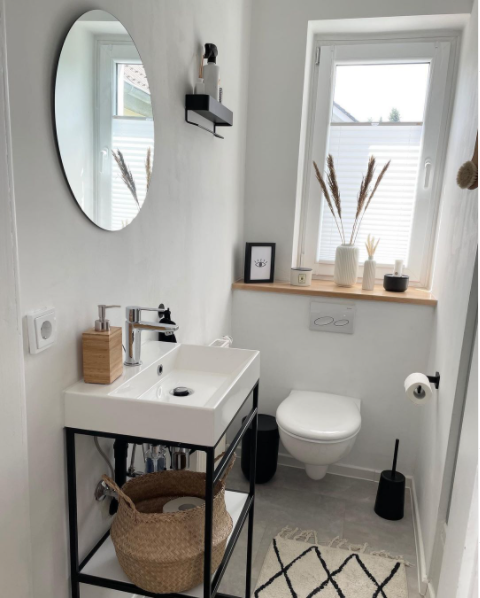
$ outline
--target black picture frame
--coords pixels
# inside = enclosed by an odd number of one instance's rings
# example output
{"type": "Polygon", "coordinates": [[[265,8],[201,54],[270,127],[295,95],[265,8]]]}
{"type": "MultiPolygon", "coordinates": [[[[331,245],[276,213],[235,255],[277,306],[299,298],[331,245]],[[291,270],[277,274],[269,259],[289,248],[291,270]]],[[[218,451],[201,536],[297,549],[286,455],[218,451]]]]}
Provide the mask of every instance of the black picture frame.
{"type": "Polygon", "coordinates": [[[244,282],[249,284],[262,283],[274,283],[275,255],[276,243],[246,243],[245,256],[244,282]],[[268,262],[263,265],[256,265],[259,271],[258,273],[259,278],[251,276],[252,270],[252,260],[257,260],[260,264],[264,261],[268,262]],[[270,248],[270,252],[269,259],[267,260],[261,255],[264,254],[266,258],[268,255],[268,248],[270,248]],[[263,272],[263,268],[265,268],[265,277],[262,276],[263,272]],[[265,250],[266,247],[267,251],[261,251],[265,250]]]}

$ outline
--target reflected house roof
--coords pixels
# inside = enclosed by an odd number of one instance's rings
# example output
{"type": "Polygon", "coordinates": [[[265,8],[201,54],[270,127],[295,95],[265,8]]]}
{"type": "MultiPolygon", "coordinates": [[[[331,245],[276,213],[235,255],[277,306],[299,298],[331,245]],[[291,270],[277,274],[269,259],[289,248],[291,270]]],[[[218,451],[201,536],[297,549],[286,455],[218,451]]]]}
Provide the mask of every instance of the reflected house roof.
{"type": "Polygon", "coordinates": [[[333,101],[332,114],[332,122],[358,122],[358,120],[341,106],[337,103],[333,101]]]}
{"type": "Polygon", "coordinates": [[[147,77],[144,68],[142,64],[124,64],[124,78],[131,84],[137,88],[149,94],[150,96],[150,91],[147,77]]]}

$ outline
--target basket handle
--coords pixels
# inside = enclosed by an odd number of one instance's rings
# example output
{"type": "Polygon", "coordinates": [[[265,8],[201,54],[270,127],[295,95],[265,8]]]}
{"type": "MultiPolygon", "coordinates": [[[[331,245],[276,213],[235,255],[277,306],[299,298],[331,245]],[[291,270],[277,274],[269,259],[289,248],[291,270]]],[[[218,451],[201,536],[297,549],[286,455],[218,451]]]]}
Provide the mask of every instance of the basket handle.
{"type": "MultiPolygon", "coordinates": [[[[232,457],[224,472],[223,476],[219,479],[223,484],[231,471],[233,467],[236,460],[236,456],[234,452],[232,456],[232,457]]],[[[215,458],[214,461],[215,462],[221,459],[226,453],[225,451],[224,451],[215,458]]]]}
{"type": "Polygon", "coordinates": [[[122,498],[131,509],[136,513],[136,508],[133,502],[111,478],[104,474],[103,473],[102,479],[108,487],[109,489],[114,490],[117,495],[122,498]]]}

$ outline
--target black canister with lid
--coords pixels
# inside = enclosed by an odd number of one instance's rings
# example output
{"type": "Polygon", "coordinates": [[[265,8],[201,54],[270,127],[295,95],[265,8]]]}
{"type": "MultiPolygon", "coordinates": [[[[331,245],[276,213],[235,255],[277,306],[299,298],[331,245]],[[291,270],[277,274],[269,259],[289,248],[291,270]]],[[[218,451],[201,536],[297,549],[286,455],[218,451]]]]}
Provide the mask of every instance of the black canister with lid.
{"type": "MultiPolygon", "coordinates": [[[[256,474],[256,483],[262,484],[271,480],[276,472],[278,459],[279,443],[279,432],[275,417],[266,415],[259,414],[258,419],[257,451],[256,474]]],[[[248,481],[250,478],[250,458],[251,436],[251,426],[245,434],[242,443],[241,464],[242,470],[248,481]]]]}

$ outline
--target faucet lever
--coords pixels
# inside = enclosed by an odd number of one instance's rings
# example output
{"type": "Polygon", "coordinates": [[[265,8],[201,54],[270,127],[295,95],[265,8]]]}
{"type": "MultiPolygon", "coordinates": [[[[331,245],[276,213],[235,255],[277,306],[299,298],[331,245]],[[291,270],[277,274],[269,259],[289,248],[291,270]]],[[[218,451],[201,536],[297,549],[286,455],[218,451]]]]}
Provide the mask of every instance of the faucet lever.
{"type": "Polygon", "coordinates": [[[157,322],[145,322],[141,321],[141,311],[148,311],[160,313],[165,313],[167,310],[162,303],[158,308],[152,308],[136,306],[126,306],[125,335],[126,339],[126,355],[124,364],[128,366],[136,366],[141,365],[140,355],[141,351],[141,334],[142,330],[162,332],[168,334],[175,332],[179,327],[175,324],[157,322]]]}
{"type": "Polygon", "coordinates": [[[140,322],[141,311],[147,311],[160,313],[164,313],[166,310],[165,306],[162,304],[157,308],[144,307],[136,306],[126,306],[126,317],[127,321],[136,323],[140,322]]]}

